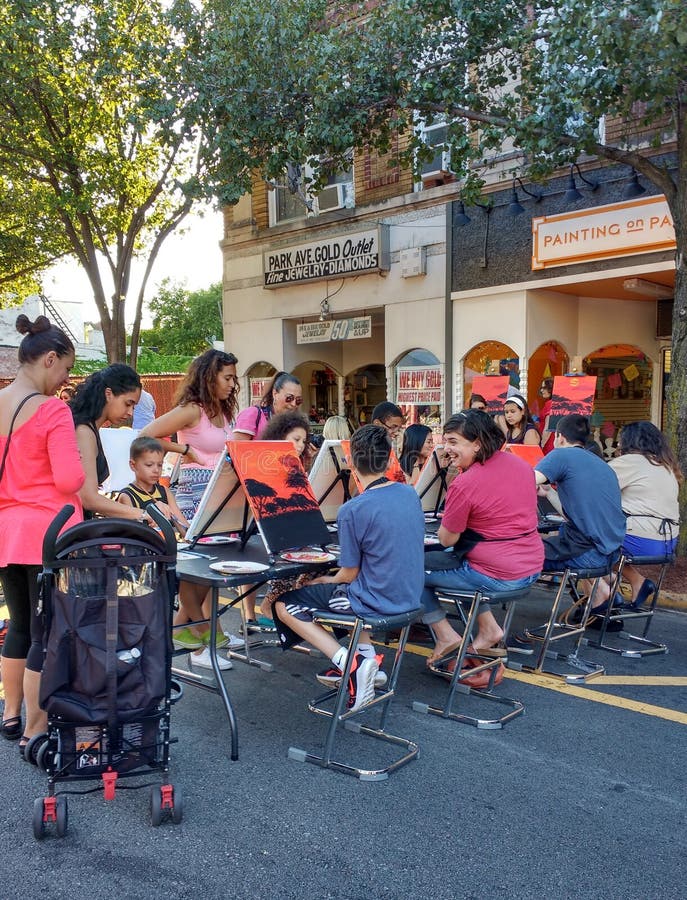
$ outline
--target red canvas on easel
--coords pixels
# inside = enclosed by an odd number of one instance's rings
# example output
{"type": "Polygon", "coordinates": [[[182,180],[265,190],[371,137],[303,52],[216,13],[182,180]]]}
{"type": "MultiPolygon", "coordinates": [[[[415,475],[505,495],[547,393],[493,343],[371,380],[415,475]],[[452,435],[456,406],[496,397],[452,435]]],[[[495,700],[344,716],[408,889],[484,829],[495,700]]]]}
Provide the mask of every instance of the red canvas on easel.
{"type": "Polygon", "coordinates": [[[597,376],[555,376],[554,381],[552,399],[551,417],[557,417],[574,414],[590,416],[592,412],[597,380],[597,376]]]}
{"type": "Polygon", "coordinates": [[[297,453],[290,441],[227,441],[227,448],[235,470],[246,494],[256,523],[266,548],[272,554],[283,550],[328,543],[330,537],[323,517],[297,453]]]}
{"type": "MultiPolygon", "coordinates": [[[[407,479],[393,450],[390,455],[389,462],[385,475],[389,480],[398,482],[403,484],[407,484],[407,479]]],[[[348,463],[352,467],[352,460],[349,440],[341,440],[341,447],[348,463]]],[[[358,478],[356,471],[352,469],[355,481],[359,491],[362,492],[363,488],[358,478]]]]}
{"type": "Polygon", "coordinates": [[[471,395],[478,394],[485,398],[487,406],[487,412],[491,413],[502,412],[504,404],[507,400],[509,383],[509,376],[484,376],[478,375],[473,378],[471,389],[471,395]]]}

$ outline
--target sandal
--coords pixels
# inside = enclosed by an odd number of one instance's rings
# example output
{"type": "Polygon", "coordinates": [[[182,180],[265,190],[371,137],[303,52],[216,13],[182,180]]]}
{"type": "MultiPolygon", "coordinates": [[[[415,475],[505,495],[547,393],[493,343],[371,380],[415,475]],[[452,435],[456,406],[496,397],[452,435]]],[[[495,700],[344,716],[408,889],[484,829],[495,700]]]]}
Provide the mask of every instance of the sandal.
{"type": "Polygon", "coordinates": [[[444,647],[441,652],[437,653],[436,648],[434,653],[426,660],[427,667],[434,666],[444,660],[452,654],[459,650],[462,644],[462,638],[457,641],[449,644],[444,647]]]}
{"type": "Polygon", "coordinates": [[[21,737],[18,745],[19,753],[22,759],[25,759],[24,752],[25,749],[28,744],[30,737],[26,735],[21,735],[21,737]]]}
{"type": "Polygon", "coordinates": [[[13,741],[19,739],[22,734],[22,722],[20,716],[15,716],[2,721],[0,728],[3,737],[8,740],[13,741]]]}

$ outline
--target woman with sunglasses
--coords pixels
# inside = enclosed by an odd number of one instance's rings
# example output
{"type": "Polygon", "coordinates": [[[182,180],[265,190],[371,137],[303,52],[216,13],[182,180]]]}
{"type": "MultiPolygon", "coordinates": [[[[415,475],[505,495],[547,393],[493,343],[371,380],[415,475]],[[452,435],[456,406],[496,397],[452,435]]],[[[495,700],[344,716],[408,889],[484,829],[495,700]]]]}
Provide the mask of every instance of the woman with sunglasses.
{"type": "MultiPolygon", "coordinates": [[[[175,407],[146,426],[139,434],[159,439],[164,451],[182,454],[182,461],[176,496],[177,505],[188,521],[192,520],[219,458],[226,448],[226,441],[232,437],[232,426],[238,406],[238,382],[236,372],[237,359],[234,354],[212,349],[193,359],[177,394],[175,407]],[[176,440],[169,439],[168,435],[176,435],[176,440]]],[[[207,645],[211,636],[206,626],[186,624],[207,618],[202,608],[207,593],[205,587],[184,582],[180,590],[180,608],[175,617],[174,644],[176,648],[200,651],[190,656],[192,664],[208,668],[212,666],[207,645]]],[[[219,632],[216,646],[237,646],[243,642],[219,632]]],[[[228,669],[233,666],[228,659],[219,659],[220,669],[228,669]]]]}
{"type": "Polygon", "coordinates": [[[303,402],[301,383],[297,377],[289,373],[280,371],[272,379],[267,387],[259,405],[247,407],[238,415],[233,431],[233,439],[248,441],[260,438],[272,416],[278,414],[299,409],[303,402]]]}

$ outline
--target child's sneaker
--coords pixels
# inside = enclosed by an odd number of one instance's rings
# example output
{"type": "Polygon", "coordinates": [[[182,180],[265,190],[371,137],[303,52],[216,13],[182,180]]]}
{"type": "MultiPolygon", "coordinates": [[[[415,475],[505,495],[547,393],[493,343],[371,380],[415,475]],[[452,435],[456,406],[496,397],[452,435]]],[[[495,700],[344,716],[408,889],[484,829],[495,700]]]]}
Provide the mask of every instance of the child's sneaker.
{"type": "Polygon", "coordinates": [[[348,710],[353,711],[358,710],[373,699],[375,695],[375,677],[379,668],[377,658],[365,658],[359,653],[355,653],[348,684],[348,710]]]}
{"type": "MultiPolygon", "coordinates": [[[[205,647],[200,654],[191,653],[189,657],[191,665],[210,669],[212,668],[212,664],[209,647],[205,647]]],[[[220,670],[225,671],[233,668],[233,664],[230,660],[223,657],[217,656],[218,665],[220,670]]]]}
{"type": "MultiPolygon", "coordinates": [[[[332,663],[328,668],[324,669],[316,675],[316,679],[324,686],[332,688],[338,687],[341,680],[342,672],[335,666],[332,663]]],[[[387,683],[388,679],[386,673],[379,668],[375,676],[374,685],[376,689],[382,689],[387,683]]],[[[384,657],[381,654],[375,657],[379,666],[382,662],[384,657]]]]}
{"type": "Polygon", "coordinates": [[[176,649],[189,649],[187,650],[199,649],[203,647],[203,641],[199,635],[193,633],[189,627],[181,629],[174,629],[173,634],[173,644],[176,649]]]}

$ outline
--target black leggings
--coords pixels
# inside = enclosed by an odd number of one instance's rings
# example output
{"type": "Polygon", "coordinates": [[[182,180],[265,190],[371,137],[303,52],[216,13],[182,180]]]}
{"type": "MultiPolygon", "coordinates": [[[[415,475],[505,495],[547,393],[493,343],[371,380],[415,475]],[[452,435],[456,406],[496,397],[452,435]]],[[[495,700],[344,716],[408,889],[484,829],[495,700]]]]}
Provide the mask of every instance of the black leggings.
{"type": "Polygon", "coordinates": [[[43,629],[42,616],[37,615],[38,597],[38,577],[42,566],[11,564],[0,569],[0,579],[9,613],[9,625],[2,652],[3,657],[14,659],[26,659],[26,668],[39,673],[42,669],[43,655],[42,645],[43,629]]]}

